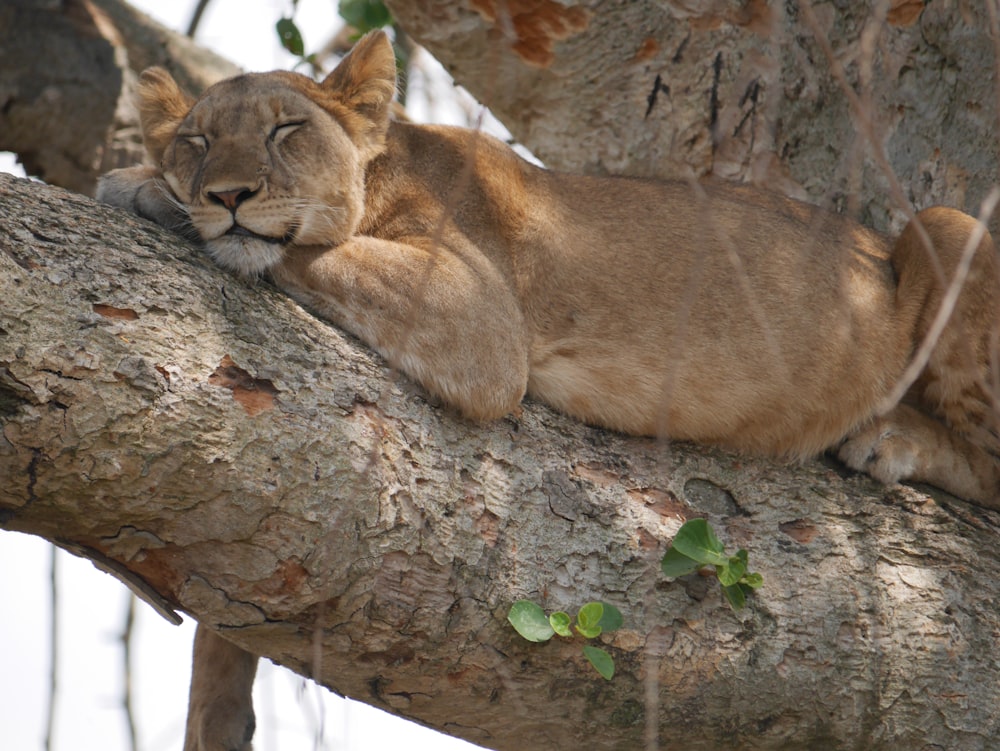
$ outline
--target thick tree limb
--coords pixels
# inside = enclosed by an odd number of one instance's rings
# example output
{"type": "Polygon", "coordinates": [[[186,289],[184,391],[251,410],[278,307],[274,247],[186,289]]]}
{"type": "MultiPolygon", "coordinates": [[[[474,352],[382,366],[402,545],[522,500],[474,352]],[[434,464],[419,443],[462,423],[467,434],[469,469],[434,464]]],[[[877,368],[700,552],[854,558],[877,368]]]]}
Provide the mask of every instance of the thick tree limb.
{"type": "Polygon", "coordinates": [[[1000,683],[996,664],[998,516],[943,497],[936,502],[910,488],[886,489],[822,463],[791,468],[684,446],[622,437],[580,425],[536,405],[494,425],[472,425],[427,402],[422,392],[357,345],[265,285],[249,286],[214,269],[195,249],[142,221],[52,188],[0,176],[0,525],[94,552],[144,580],[165,601],[224,631],[228,637],[340,692],[493,748],[694,749],[864,748],[869,749],[987,749],[1000,731],[1000,683]],[[732,614],[708,578],[666,582],[657,562],[682,519],[705,514],[730,545],[747,547],[766,584],[745,612],[732,614]],[[504,621],[509,604],[526,595],[555,610],[602,598],[621,607],[627,627],[603,639],[619,666],[615,680],[605,683],[584,663],[578,643],[524,643],[504,621]]]}

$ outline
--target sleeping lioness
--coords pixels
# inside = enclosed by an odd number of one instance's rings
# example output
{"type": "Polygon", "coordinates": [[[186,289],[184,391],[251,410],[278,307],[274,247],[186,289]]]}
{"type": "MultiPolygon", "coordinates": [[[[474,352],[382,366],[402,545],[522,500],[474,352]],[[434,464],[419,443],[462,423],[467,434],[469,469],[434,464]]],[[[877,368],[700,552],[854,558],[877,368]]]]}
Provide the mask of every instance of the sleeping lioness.
{"type": "MultiPolygon", "coordinates": [[[[531,166],[498,141],[466,130],[389,122],[396,73],[393,52],[384,34],[367,35],[322,84],[289,72],[245,75],[221,82],[193,101],[162,68],[145,71],[140,86],[142,128],[154,167],[117,170],[102,180],[99,196],[178,230],[195,230],[217,263],[245,277],[268,277],[312,310],[361,338],[439,399],[476,421],[498,418],[515,410],[525,394],[586,422],[627,433],[699,441],[777,457],[805,458],[836,446],[844,462],[889,484],[906,479],[928,482],[967,500],[1000,509],[993,384],[993,338],[999,330],[997,261],[991,238],[973,218],[952,209],[927,209],[893,242],[846,219],[785,198],[738,186],[569,176],[531,166]],[[968,272],[954,306],[944,300],[967,246],[968,272]],[[935,345],[907,388],[897,388],[923,342],[935,345]]],[[[204,630],[199,636],[186,749],[243,748],[253,727],[249,696],[253,659],[204,630]],[[215,669],[240,677],[212,681],[215,669]]]]}

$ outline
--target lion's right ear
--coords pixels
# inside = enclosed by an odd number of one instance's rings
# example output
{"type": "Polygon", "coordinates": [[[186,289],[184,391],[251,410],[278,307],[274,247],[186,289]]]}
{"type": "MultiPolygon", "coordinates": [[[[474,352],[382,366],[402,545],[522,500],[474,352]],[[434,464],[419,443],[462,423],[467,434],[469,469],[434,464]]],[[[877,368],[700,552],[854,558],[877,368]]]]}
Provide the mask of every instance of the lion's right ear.
{"type": "Polygon", "coordinates": [[[160,163],[164,152],[173,138],[180,123],[187,115],[194,103],[194,99],[184,93],[167,70],[160,67],[150,67],[141,74],[138,87],[140,120],[145,148],[156,164],[160,163]]]}
{"type": "Polygon", "coordinates": [[[384,31],[378,30],[366,34],[323,81],[319,90],[323,99],[320,104],[337,117],[369,158],[382,149],[385,133],[388,127],[390,105],[396,90],[396,61],[392,45],[384,31]]]}

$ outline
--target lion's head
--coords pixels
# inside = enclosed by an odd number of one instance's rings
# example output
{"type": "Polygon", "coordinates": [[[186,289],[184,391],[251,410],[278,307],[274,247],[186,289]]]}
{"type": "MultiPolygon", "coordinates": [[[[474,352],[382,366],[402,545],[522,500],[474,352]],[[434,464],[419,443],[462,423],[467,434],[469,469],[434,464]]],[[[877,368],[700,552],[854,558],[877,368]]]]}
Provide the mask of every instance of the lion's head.
{"type": "Polygon", "coordinates": [[[146,69],[140,80],[140,112],[145,146],[214,258],[221,265],[246,276],[258,276],[280,261],[290,247],[312,245],[335,246],[354,233],[363,215],[364,175],[365,165],[382,150],[395,83],[395,61],[391,45],[383,32],[369,33],[321,84],[299,74],[283,71],[243,75],[217,83],[196,100],[185,95],[168,72],[161,68],[146,69]]]}

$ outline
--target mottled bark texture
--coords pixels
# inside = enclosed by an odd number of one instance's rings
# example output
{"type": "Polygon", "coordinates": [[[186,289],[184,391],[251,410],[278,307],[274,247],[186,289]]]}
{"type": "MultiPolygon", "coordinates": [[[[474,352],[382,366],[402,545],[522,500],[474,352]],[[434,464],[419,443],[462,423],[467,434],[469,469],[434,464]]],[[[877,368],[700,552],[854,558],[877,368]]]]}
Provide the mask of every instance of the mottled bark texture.
{"type": "Polygon", "coordinates": [[[487,426],[470,424],[436,405],[353,340],[317,320],[265,284],[247,285],[215,269],[196,249],[143,221],[53,188],[0,176],[0,525],[52,539],[144,583],[148,595],[223,630],[228,637],[339,692],[492,748],[613,749],[987,749],[1000,733],[1000,687],[996,666],[998,515],[909,488],[887,489],[827,462],[792,467],[590,429],[529,402],[518,415],[487,426]],[[747,547],[766,584],[744,612],[732,613],[709,578],[664,581],[657,563],[682,519],[707,516],[730,546],[747,547]],[[578,643],[528,644],[504,620],[509,605],[521,596],[571,611],[590,598],[611,601],[624,612],[626,628],[602,639],[619,669],[607,683],[584,662],[578,643]]]}
{"type": "Polygon", "coordinates": [[[0,150],[15,152],[28,173],[52,183],[91,195],[98,176],[109,169],[141,162],[144,156],[133,94],[138,72],[152,64],[166,65],[190,91],[198,91],[214,81],[239,71],[234,65],[195,45],[185,37],[165,29],[119,0],[6,0],[0,4],[0,150]]]}
{"type": "Polygon", "coordinates": [[[839,210],[850,210],[876,229],[900,228],[911,205],[917,209],[941,203],[975,213],[998,175],[996,15],[995,0],[843,0],[631,0],[385,0],[409,34],[442,61],[458,82],[491,108],[515,136],[551,167],[573,171],[654,176],[709,175],[757,183],[839,210]]]}

